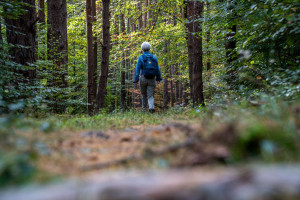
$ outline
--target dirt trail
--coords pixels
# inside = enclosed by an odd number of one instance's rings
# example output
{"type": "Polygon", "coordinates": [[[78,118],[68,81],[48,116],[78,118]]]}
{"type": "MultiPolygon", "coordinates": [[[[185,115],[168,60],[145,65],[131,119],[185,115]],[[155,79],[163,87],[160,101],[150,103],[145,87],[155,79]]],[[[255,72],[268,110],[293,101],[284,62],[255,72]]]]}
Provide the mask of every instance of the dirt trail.
{"type": "Polygon", "coordinates": [[[64,176],[72,177],[60,183],[56,183],[45,186],[36,186],[25,188],[17,188],[0,191],[0,200],[14,200],[18,199],[35,200],[94,200],[98,199],[105,200],[220,200],[226,199],[231,200],[282,199],[298,200],[300,196],[300,165],[276,166],[227,167],[214,164],[222,162],[230,156],[229,146],[235,139],[236,131],[233,125],[224,126],[210,134],[199,124],[172,123],[167,125],[151,126],[135,126],[122,130],[92,131],[64,132],[44,135],[42,139],[48,146],[51,153],[40,157],[37,163],[40,169],[64,176]]]}
{"type": "Polygon", "coordinates": [[[206,134],[200,124],[195,124],[171,123],[172,124],[153,126],[135,126],[121,130],[93,131],[66,132],[50,134],[49,136],[45,136],[44,140],[52,153],[40,157],[38,161],[38,167],[43,170],[66,176],[73,176],[96,170],[109,170],[135,168],[139,169],[146,168],[164,168],[205,164],[229,156],[226,146],[215,141],[218,140],[203,142],[206,134]]]}
{"type": "Polygon", "coordinates": [[[173,145],[180,144],[186,140],[191,129],[189,128],[185,130],[176,127],[174,123],[169,125],[149,126],[135,126],[122,130],[92,131],[65,132],[59,133],[53,133],[48,136],[45,136],[44,140],[52,152],[48,155],[41,156],[38,162],[39,167],[43,170],[61,174],[69,175],[81,173],[85,167],[102,164],[108,164],[107,168],[114,167],[111,163],[118,162],[123,159],[130,159],[136,157],[141,157],[151,151],[155,150],[160,150],[173,145]]]}

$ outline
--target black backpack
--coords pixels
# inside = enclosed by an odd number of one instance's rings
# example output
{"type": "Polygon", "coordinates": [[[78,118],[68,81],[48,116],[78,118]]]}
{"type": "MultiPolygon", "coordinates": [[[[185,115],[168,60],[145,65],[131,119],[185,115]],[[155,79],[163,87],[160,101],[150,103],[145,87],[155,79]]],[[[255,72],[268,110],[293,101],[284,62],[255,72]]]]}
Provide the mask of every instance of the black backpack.
{"type": "Polygon", "coordinates": [[[153,79],[156,75],[157,77],[158,72],[158,68],[153,55],[151,54],[144,55],[146,54],[142,55],[143,60],[142,71],[142,76],[143,74],[146,79],[153,79]]]}

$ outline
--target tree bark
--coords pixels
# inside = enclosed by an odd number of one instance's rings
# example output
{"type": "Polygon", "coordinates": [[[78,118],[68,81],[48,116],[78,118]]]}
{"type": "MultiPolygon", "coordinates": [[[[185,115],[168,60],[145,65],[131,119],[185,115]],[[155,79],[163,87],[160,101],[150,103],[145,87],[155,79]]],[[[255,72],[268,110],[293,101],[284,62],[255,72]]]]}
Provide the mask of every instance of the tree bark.
{"type": "Polygon", "coordinates": [[[45,24],[45,9],[44,0],[38,0],[38,20],[41,24],[45,24]]]}
{"type": "Polygon", "coordinates": [[[194,20],[195,18],[194,27],[194,31],[196,35],[194,38],[194,62],[193,73],[193,87],[194,91],[195,103],[198,104],[204,105],[203,86],[202,74],[203,66],[203,60],[202,39],[202,21],[201,21],[197,19],[202,18],[204,2],[201,2],[197,1],[196,0],[194,9],[195,13],[194,20]]]}
{"type": "MultiPolygon", "coordinates": [[[[1,17],[0,20],[0,51],[2,51],[3,43],[2,30],[2,26],[1,17]]],[[[2,59],[2,55],[1,54],[0,59],[2,59]]],[[[1,65],[1,61],[0,63],[1,65]]]]}
{"type": "MultiPolygon", "coordinates": [[[[96,107],[96,103],[97,89],[97,75],[98,61],[97,57],[98,58],[97,54],[98,52],[98,46],[97,37],[95,34],[93,37],[93,50],[94,66],[94,73],[93,80],[94,84],[93,85],[94,89],[93,90],[95,91],[94,96],[94,107],[96,107]]],[[[93,23],[96,22],[96,13],[97,11],[96,0],[92,0],[92,9],[93,23]]]]}
{"type": "Polygon", "coordinates": [[[100,109],[104,108],[105,104],[106,88],[107,84],[108,70],[109,66],[110,46],[110,13],[109,9],[110,5],[110,0],[102,0],[102,4],[103,8],[102,12],[103,20],[103,32],[102,53],[101,68],[99,84],[98,89],[97,99],[98,109],[100,109]]]}
{"type": "MultiPolygon", "coordinates": [[[[132,79],[131,74],[131,70],[130,72],[131,66],[131,61],[129,57],[126,61],[127,65],[127,80],[131,80],[132,79]]],[[[129,91],[130,85],[128,85],[127,92],[127,105],[128,107],[132,107],[132,96],[130,94],[130,89],[129,91]]],[[[132,22],[131,19],[133,18],[129,17],[127,19],[127,34],[130,35],[132,26],[132,22]]],[[[129,16],[130,16],[130,9],[128,15],[129,16]]],[[[131,46],[127,47],[130,48],[130,47],[131,46]]],[[[130,53],[129,51],[128,54],[130,53]]]]}
{"type": "MultiPolygon", "coordinates": [[[[206,33],[207,37],[206,40],[208,45],[207,46],[207,60],[206,69],[208,72],[211,68],[211,57],[210,46],[209,46],[211,34],[209,28],[210,27],[207,27],[207,31],[206,33]]],[[[210,11],[210,3],[208,2],[206,2],[207,10],[208,14],[210,11]]]]}
{"type": "Polygon", "coordinates": [[[194,35],[193,37],[194,29],[194,25],[193,21],[194,13],[194,2],[192,1],[186,1],[186,6],[187,12],[186,10],[187,16],[186,14],[188,22],[187,23],[187,32],[188,38],[187,42],[188,50],[188,55],[189,73],[189,77],[190,93],[191,99],[193,103],[195,102],[194,93],[193,95],[194,88],[194,84],[193,86],[194,80],[193,72],[194,64],[194,35]]]}
{"type": "MultiPolygon", "coordinates": [[[[164,60],[164,70],[167,75],[166,76],[164,80],[163,91],[163,108],[166,109],[168,108],[169,100],[170,102],[169,87],[169,69],[166,57],[164,60]]],[[[164,47],[164,51],[167,55],[168,51],[168,43],[167,41],[164,47]]]]}
{"type": "MultiPolygon", "coordinates": [[[[36,38],[36,15],[35,0],[20,0],[19,3],[24,3],[21,8],[26,11],[16,19],[9,18],[5,18],[6,27],[6,31],[7,43],[14,45],[9,51],[13,61],[19,64],[23,65],[28,66],[32,64],[36,61],[36,45],[37,47],[36,38]]],[[[17,85],[20,82],[28,83],[32,83],[36,77],[36,69],[20,69],[15,71],[22,74],[24,78],[23,80],[14,80],[17,85]]],[[[4,10],[7,10],[9,8],[4,7],[4,10]]]]}
{"type": "MultiPolygon", "coordinates": [[[[122,62],[121,79],[121,107],[122,109],[126,109],[126,87],[125,82],[126,74],[126,62],[125,57],[126,57],[124,52],[123,50],[122,58],[122,62]]],[[[124,36],[126,32],[125,25],[125,23],[124,14],[121,14],[120,17],[121,18],[120,21],[121,34],[124,36]]]]}
{"type": "Polygon", "coordinates": [[[147,27],[147,21],[148,15],[147,17],[148,13],[148,0],[145,0],[144,7],[144,28],[146,31],[147,27]]]}
{"type": "Polygon", "coordinates": [[[233,25],[230,27],[226,36],[226,45],[225,43],[226,53],[227,63],[229,64],[233,62],[233,61],[237,59],[235,50],[236,46],[236,41],[234,37],[236,34],[236,30],[237,32],[236,24],[232,21],[234,21],[235,12],[234,11],[234,3],[232,0],[228,0],[227,3],[227,11],[233,13],[232,16],[229,17],[228,22],[233,25]]]}
{"type": "Polygon", "coordinates": [[[148,14],[149,28],[150,29],[151,29],[153,20],[152,19],[152,10],[151,12],[152,8],[152,0],[148,0],[148,4],[149,8],[148,14]]]}
{"type": "Polygon", "coordinates": [[[143,20],[142,15],[143,17],[142,12],[142,4],[140,1],[137,5],[139,11],[138,24],[138,30],[141,31],[143,27],[143,20]]]}
{"type": "Polygon", "coordinates": [[[178,69],[178,65],[175,65],[175,70],[174,68],[175,72],[174,71],[175,75],[175,104],[178,104],[179,102],[179,100],[180,96],[179,98],[180,93],[179,88],[179,83],[178,79],[179,75],[178,69]]]}
{"type": "Polygon", "coordinates": [[[53,84],[54,86],[65,87],[67,86],[66,76],[67,74],[68,51],[67,32],[67,13],[66,0],[47,0],[47,12],[48,16],[47,23],[49,25],[47,35],[47,39],[48,59],[53,61],[54,66],[53,71],[53,75],[54,79],[53,84]]]}
{"type": "Polygon", "coordinates": [[[93,36],[93,24],[95,13],[95,8],[93,8],[95,0],[86,0],[86,13],[87,33],[87,54],[88,52],[87,59],[87,67],[88,73],[87,71],[88,77],[87,89],[88,103],[88,111],[89,115],[93,115],[94,113],[96,96],[97,92],[96,77],[96,69],[97,69],[95,60],[98,61],[94,58],[98,55],[94,53],[97,48],[97,46],[95,46],[95,42],[93,36]],[[94,9],[94,14],[93,12],[94,9]]]}
{"type": "Polygon", "coordinates": [[[174,79],[173,81],[174,74],[174,70],[173,68],[175,67],[171,66],[170,67],[170,75],[172,78],[170,81],[170,95],[171,107],[174,107],[175,100],[174,85],[174,79]]]}
{"type": "Polygon", "coordinates": [[[235,21],[236,12],[234,11],[235,1],[236,0],[228,0],[227,3],[227,12],[229,12],[231,13],[229,17],[227,18],[227,22],[231,25],[226,36],[226,42],[225,46],[226,52],[226,61],[228,69],[227,72],[227,82],[229,85],[233,85],[233,82],[236,78],[235,72],[235,68],[233,62],[237,59],[236,46],[236,41],[235,37],[237,29],[237,27],[235,21]]]}

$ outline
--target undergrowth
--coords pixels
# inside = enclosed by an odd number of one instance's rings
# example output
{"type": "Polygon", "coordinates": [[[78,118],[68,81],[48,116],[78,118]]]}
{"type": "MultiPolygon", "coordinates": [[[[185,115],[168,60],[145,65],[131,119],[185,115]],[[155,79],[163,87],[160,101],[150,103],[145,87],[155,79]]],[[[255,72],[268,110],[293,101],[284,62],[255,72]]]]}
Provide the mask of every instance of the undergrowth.
{"type": "Polygon", "coordinates": [[[33,137],[35,132],[41,134],[54,134],[53,132],[61,132],[65,131],[74,132],[84,130],[99,130],[104,131],[109,129],[118,130],[143,125],[154,125],[167,124],[176,121],[183,123],[201,123],[204,129],[210,134],[214,133],[214,130],[222,128],[225,124],[232,124],[236,127],[237,135],[235,143],[230,147],[231,157],[227,164],[237,163],[244,164],[251,162],[271,163],[278,162],[300,162],[300,105],[295,102],[284,102],[271,97],[264,97],[256,102],[238,102],[222,100],[227,104],[212,104],[205,107],[187,108],[177,107],[164,112],[159,112],[152,114],[135,110],[131,110],[124,112],[107,113],[103,112],[95,116],[77,115],[52,115],[42,118],[27,118],[21,115],[12,115],[2,116],[0,122],[0,134],[1,138],[0,157],[0,185],[14,184],[18,184],[30,181],[35,179],[37,169],[34,164],[36,159],[39,159],[47,149],[47,144],[41,143],[38,136],[33,137]]]}

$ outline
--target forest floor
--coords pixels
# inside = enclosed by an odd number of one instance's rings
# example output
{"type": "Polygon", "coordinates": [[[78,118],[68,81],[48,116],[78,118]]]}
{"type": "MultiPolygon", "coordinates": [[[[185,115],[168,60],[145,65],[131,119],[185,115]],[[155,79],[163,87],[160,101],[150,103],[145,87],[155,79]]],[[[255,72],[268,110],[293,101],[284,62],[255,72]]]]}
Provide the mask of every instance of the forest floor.
{"type": "Polygon", "coordinates": [[[239,113],[233,109],[204,111],[192,110],[183,110],[179,112],[148,114],[139,112],[131,113],[102,114],[92,117],[70,117],[62,116],[48,117],[45,125],[45,119],[38,123],[40,128],[35,131],[16,131],[20,134],[32,141],[37,152],[36,167],[38,171],[35,181],[63,180],[49,185],[38,185],[31,187],[0,191],[0,200],[23,199],[31,200],[42,199],[58,200],[63,199],[86,199],[133,200],[193,199],[213,200],[230,199],[236,200],[271,199],[283,199],[287,196],[292,200],[300,199],[299,187],[300,183],[299,156],[299,133],[300,127],[299,106],[293,107],[284,107],[272,108],[269,114],[265,108],[263,114],[259,115],[256,108],[254,112],[238,109],[239,113]],[[56,129],[50,129],[54,123],[56,129]]]}
{"type": "MultiPolygon", "coordinates": [[[[29,141],[32,151],[36,153],[35,166],[38,172],[31,180],[41,182],[52,180],[65,180],[60,184],[47,187],[40,186],[27,190],[20,189],[0,192],[0,199],[17,199],[25,195],[27,199],[88,199],[148,199],[148,193],[157,197],[151,199],[223,199],[224,190],[229,192],[234,197],[229,199],[241,199],[237,190],[247,187],[249,198],[243,199],[262,199],[274,195],[273,191],[284,186],[287,190],[280,190],[279,195],[295,195],[297,200],[300,195],[297,188],[300,184],[300,179],[293,176],[300,173],[299,169],[300,151],[299,137],[300,127],[300,106],[269,104],[268,106],[243,109],[234,106],[223,109],[218,107],[174,110],[152,114],[135,111],[108,114],[101,113],[92,117],[86,116],[48,116],[42,119],[26,118],[24,123],[31,127],[27,130],[14,128],[16,133],[29,141]],[[222,194],[218,197],[203,198],[203,191],[214,194],[222,194]],[[250,174],[242,169],[251,167],[250,174]],[[84,196],[87,192],[94,197],[88,198],[84,196]],[[290,167],[278,166],[278,162],[290,167]],[[188,195],[189,198],[181,198],[180,195],[188,195]],[[67,182],[76,179],[81,182],[67,182]],[[275,168],[265,167],[276,164],[275,168]],[[122,198],[114,195],[123,194],[122,198]],[[261,193],[253,192],[261,189],[261,193]],[[257,164],[258,168],[251,168],[257,164]]],[[[23,124],[13,124],[17,127],[23,124]]]]}
{"type": "MultiPolygon", "coordinates": [[[[59,127],[48,132],[42,129],[28,133],[22,134],[34,143],[34,147],[38,153],[36,164],[38,171],[38,179],[46,179],[55,175],[59,177],[73,177],[96,173],[132,170],[188,168],[196,166],[231,166],[256,162],[263,162],[294,161],[299,159],[299,151],[297,136],[299,129],[298,106],[291,107],[273,106],[270,113],[264,108],[264,114],[258,114],[259,110],[249,110],[233,109],[204,111],[184,109],[178,112],[174,111],[151,114],[139,112],[108,114],[102,114],[92,117],[73,117],[69,118],[65,116],[51,118],[47,118],[46,128],[50,126],[59,127]]],[[[41,127],[46,127],[42,123],[41,127]]]]}
{"type": "MultiPolygon", "coordinates": [[[[202,140],[205,133],[202,129],[200,123],[190,123],[176,121],[163,125],[136,125],[121,130],[109,129],[104,131],[94,130],[64,131],[54,132],[50,134],[46,134],[41,133],[40,142],[46,143],[45,155],[39,157],[37,161],[38,168],[42,171],[44,171],[59,175],[68,176],[75,176],[106,171],[141,169],[150,169],[175,168],[200,164],[207,164],[226,159],[229,155],[229,151],[225,143],[221,145],[217,138],[205,143],[202,140]]],[[[225,127],[224,133],[230,136],[232,127],[225,127]]]]}

